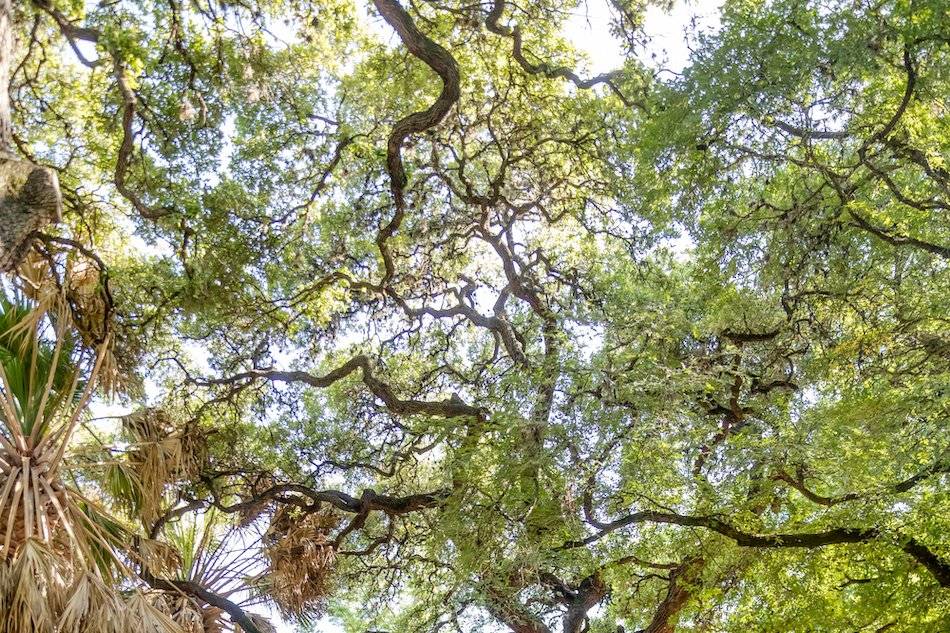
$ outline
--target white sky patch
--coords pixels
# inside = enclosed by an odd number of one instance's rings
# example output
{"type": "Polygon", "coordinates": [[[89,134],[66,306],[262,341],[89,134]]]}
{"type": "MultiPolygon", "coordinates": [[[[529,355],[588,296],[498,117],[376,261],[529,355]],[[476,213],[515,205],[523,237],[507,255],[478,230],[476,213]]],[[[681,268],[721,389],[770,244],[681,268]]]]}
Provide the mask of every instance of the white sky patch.
{"type": "Polygon", "coordinates": [[[609,26],[612,15],[605,1],[581,4],[566,23],[562,32],[575,48],[585,53],[589,59],[587,71],[593,75],[605,73],[620,68],[624,62],[624,55],[621,42],[610,33],[609,26]]]}
{"type": "MultiPolygon", "coordinates": [[[[664,69],[678,73],[688,64],[690,53],[687,39],[696,30],[716,30],[719,25],[720,0],[688,2],[680,0],[675,3],[670,11],[652,5],[647,8],[643,29],[648,44],[637,54],[641,61],[651,67],[664,69]]],[[[609,24],[613,17],[607,2],[592,2],[580,5],[565,25],[563,34],[577,49],[585,53],[589,59],[587,71],[593,75],[604,73],[620,68],[624,61],[623,43],[610,32],[609,24]]]]}
{"type": "Polygon", "coordinates": [[[648,43],[642,57],[645,62],[652,66],[658,66],[677,73],[683,70],[689,62],[690,53],[689,42],[690,36],[697,31],[716,31],[720,25],[719,13],[722,4],[721,0],[699,0],[688,2],[680,0],[673,5],[671,11],[667,12],[656,6],[651,6],[647,9],[644,29],[648,43]]]}
{"type": "MultiPolygon", "coordinates": [[[[75,40],[76,46],[79,52],[87,61],[94,62],[99,61],[99,55],[97,51],[95,43],[85,40],[75,40]]],[[[65,59],[76,59],[67,55],[66,54],[65,59]]],[[[78,65],[80,60],[75,60],[78,65]]]]}

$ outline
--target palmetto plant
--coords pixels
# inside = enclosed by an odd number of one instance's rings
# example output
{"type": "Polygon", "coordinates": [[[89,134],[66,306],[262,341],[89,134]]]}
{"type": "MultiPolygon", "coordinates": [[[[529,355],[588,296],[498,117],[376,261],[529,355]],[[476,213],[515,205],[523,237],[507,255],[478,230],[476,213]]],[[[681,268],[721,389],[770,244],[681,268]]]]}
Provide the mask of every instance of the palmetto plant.
{"type": "Polygon", "coordinates": [[[128,552],[122,553],[123,544],[131,542],[125,529],[94,500],[83,495],[76,485],[67,485],[67,449],[86,412],[102,367],[104,343],[97,349],[83,349],[72,341],[68,311],[48,309],[0,294],[0,633],[74,633],[98,631],[177,631],[181,630],[138,592],[120,591],[123,580],[132,576],[122,561],[128,559],[128,552]]]}
{"type": "MultiPolygon", "coordinates": [[[[259,555],[261,535],[243,529],[230,518],[212,509],[200,514],[186,515],[182,520],[166,525],[163,534],[166,542],[161,545],[177,553],[176,569],[172,570],[176,581],[197,585],[233,601],[245,609],[271,601],[271,596],[259,594],[253,590],[266,574],[266,567],[259,555]]],[[[222,609],[177,592],[167,591],[151,596],[156,606],[175,621],[187,633],[223,633],[227,631],[241,631],[240,627],[228,621],[222,609]]],[[[274,628],[264,616],[246,612],[247,617],[261,633],[274,632],[274,628]]]]}

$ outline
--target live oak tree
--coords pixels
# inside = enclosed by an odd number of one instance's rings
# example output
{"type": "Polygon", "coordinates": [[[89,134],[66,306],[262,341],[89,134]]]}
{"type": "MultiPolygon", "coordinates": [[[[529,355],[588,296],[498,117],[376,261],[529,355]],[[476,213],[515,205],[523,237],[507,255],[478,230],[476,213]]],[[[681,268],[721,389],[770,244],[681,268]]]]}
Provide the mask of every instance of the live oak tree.
{"type": "MultiPolygon", "coordinates": [[[[12,122],[8,92],[5,88],[0,93],[0,202],[3,208],[0,241],[0,270],[7,272],[16,267],[23,256],[30,248],[30,234],[55,219],[59,219],[62,203],[55,172],[51,170],[21,159],[11,152],[12,122]]],[[[3,0],[0,4],[0,86],[8,86],[13,60],[13,39],[12,10],[10,0],[3,0]]]]}
{"type": "MultiPolygon", "coordinates": [[[[2,236],[6,292],[24,324],[0,342],[4,372],[46,360],[132,411],[114,420],[73,397],[53,435],[55,472],[31,467],[34,421],[49,395],[67,391],[46,368],[32,397],[3,383],[2,517],[8,525],[0,567],[0,603],[26,594],[48,607],[43,621],[0,616],[0,631],[93,631],[108,605],[151,614],[134,625],[147,630],[268,632],[263,604],[306,627],[327,611],[349,631],[673,632],[682,631],[945,631],[950,625],[950,394],[950,10],[942,0],[726,0],[717,28],[691,30],[689,63],[678,71],[644,54],[646,1],[612,0],[610,30],[625,52],[622,67],[596,76],[562,34],[565,22],[587,5],[543,0],[527,3],[138,0],[23,0],[0,12],[15,45],[0,67],[9,69],[9,155],[61,190],[62,223],[52,225],[60,194],[44,197],[35,223],[2,236]],[[67,567],[62,587],[9,583],[30,555],[67,567]],[[87,561],[64,557],[68,542],[86,543],[87,561]],[[69,518],[94,501],[94,518],[69,518]]],[[[22,202],[2,194],[3,227],[22,202]]]]}

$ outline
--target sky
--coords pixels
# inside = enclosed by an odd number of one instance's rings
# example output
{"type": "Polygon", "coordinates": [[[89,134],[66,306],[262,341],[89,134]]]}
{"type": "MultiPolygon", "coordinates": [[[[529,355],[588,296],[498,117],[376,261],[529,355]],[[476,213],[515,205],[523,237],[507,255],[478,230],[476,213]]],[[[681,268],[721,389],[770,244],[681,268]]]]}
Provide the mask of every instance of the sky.
{"type": "MultiPolygon", "coordinates": [[[[700,28],[714,29],[718,24],[717,16],[719,0],[695,0],[691,2],[677,0],[670,12],[664,11],[654,6],[648,8],[644,28],[650,43],[640,55],[644,62],[676,72],[682,71],[690,56],[685,38],[694,16],[700,28]]],[[[581,5],[565,26],[564,34],[578,50],[583,51],[588,56],[588,64],[584,70],[590,75],[606,73],[623,65],[623,49],[620,41],[609,33],[610,14],[607,1],[591,0],[581,5]]],[[[315,633],[343,633],[343,628],[329,620],[318,623],[315,633]]],[[[279,633],[294,633],[294,626],[280,622],[276,617],[272,620],[279,633]]],[[[375,24],[371,28],[378,30],[386,26],[375,24]]]]}
{"type": "MultiPolygon", "coordinates": [[[[686,38],[691,22],[695,18],[700,28],[713,29],[718,25],[717,15],[720,0],[676,0],[669,12],[652,6],[647,10],[644,28],[649,44],[638,54],[644,63],[678,73],[686,65],[689,55],[686,38]]],[[[621,43],[609,33],[610,13],[607,0],[589,0],[580,5],[566,24],[563,33],[576,49],[585,53],[588,59],[585,66],[577,69],[580,75],[596,75],[620,68],[623,63],[623,49],[621,43]]],[[[126,414],[129,408],[100,402],[92,407],[94,417],[126,414]]],[[[276,627],[278,633],[295,633],[294,626],[282,622],[276,615],[258,607],[250,610],[269,617],[276,627]]],[[[395,37],[382,20],[378,19],[367,22],[368,27],[396,43],[395,37]]],[[[343,629],[328,619],[317,624],[315,633],[342,633],[343,629]]],[[[91,59],[96,56],[93,48],[82,52],[91,59]]]]}
{"type": "MultiPolygon", "coordinates": [[[[649,44],[640,56],[645,62],[678,72],[687,64],[689,53],[685,37],[691,21],[695,16],[702,27],[716,27],[719,0],[695,0],[688,2],[677,0],[669,12],[652,5],[647,9],[644,28],[649,44]]],[[[608,72],[621,66],[623,62],[622,44],[610,34],[608,27],[611,14],[606,1],[589,0],[580,5],[566,25],[564,34],[578,50],[584,51],[591,60],[587,71],[593,75],[608,72]]]]}

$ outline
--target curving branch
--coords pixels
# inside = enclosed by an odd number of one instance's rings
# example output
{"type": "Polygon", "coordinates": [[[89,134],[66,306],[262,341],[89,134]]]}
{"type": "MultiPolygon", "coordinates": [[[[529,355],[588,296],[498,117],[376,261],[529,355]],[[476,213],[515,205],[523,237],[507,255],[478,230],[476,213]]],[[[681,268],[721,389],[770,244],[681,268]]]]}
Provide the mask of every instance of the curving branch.
{"type": "Polygon", "coordinates": [[[171,509],[157,519],[149,530],[149,538],[153,540],[157,540],[165,526],[169,523],[178,519],[192,512],[204,509],[209,505],[203,500],[193,500],[183,506],[171,509]]]}
{"type": "Polygon", "coordinates": [[[785,471],[781,471],[771,476],[774,480],[784,482],[799,492],[806,498],[814,503],[828,507],[849,501],[857,499],[862,496],[857,493],[849,493],[834,497],[827,497],[819,494],[807,488],[804,482],[803,472],[799,471],[795,477],[785,471]]]}
{"type": "MultiPolygon", "coordinates": [[[[461,293],[457,293],[458,303],[447,308],[435,308],[428,306],[417,308],[411,307],[407,301],[393,292],[388,293],[409,317],[416,318],[428,316],[438,319],[444,318],[463,317],[474,325],[488,330],[498,337],[506,351],[515,363],[522,366],[529,366],[528,360],[519,341],[518,336],[508,319],[504,317],[503,309],[496,309],[494,316],[486,316],[482,314],[472,306],[465,303],[461,293]]],[[[505,300],[505,293],[499,299],[505,300]]]]}
{"type": "MultiPolygon", "coordinates": [[[[848,544],[868,542],[883,535],[884,531],[877,528],[840,527],[813,533],[771,534],[753,534],[742,531],[728,523],[712,516],[692,516],[660,511],[639,511],[609,522],[600,522],[588,516],[587,521],[600,531],[582,539],[569,541],[556,548],[562,550],[586,546],[599,540],[613,532],[632,525],[647,523],[667,524],[702,528],[715,532],[732,540],[739,546],[761,548],[815,548],[837,544],[848,544]]],[[[903,537],[901,548],[928,569],[942,587],[950,587],[950,563],[942,559],[926,546],[915,539],[903,537]]]]}
{"type": "Polygon", "coordinates": [[[166,579],[154,576],[148,570],[143,568],[139,574],[142,580],[152,587],[164,591],[188,594],[207,604],[218,608],[227,613],[233,622],[239,625],[244,633],[263,633],[245,611],[237,604],[219,594],[210,591],[198,583],[191,581],[166,579]]]}
{"type": "Polygon", "coordinates": [[[134,132],[132,128],[135,116],[137,101],[135,94],[129,85],[124,68],[119,59],[115,57],[114,64],[114,74],[122,100],[123,109],[122,122],[123,136],[116,162],[114,173],[114,183],[118,192],[131,203],[137,212],[143,217],[150,220],[156,220],[173,212],[173,208],[154,209],[147,206],[135,192],[130,189],[126,182],[126,174],[133,150],[134,132]]]}
{"type": "Polygon", "coordinates": [[[390,134],[387,144],[387,169],[396,210],[389,223],[379,230],[376,242],[384,260],[385,272],[382,285],[386,284],[396,273],[388,241],[400,227],[405,214],[404,190],[408,182],[402,156],[403,145],[409,136],[423,132],[439,124],[460,97],[460,76],[457,62],[447,50],[421,32],[397,0],[374,0],[374,4],[384,20],[393,27],[410,53],[428,65],[442,79],[443,87],[437,99],[425,110],[413,113],[397,121],[390,134]]]}
{"type": "MultiPolygon", "coordinates": [[[[784,482],[799,492],[807,499],[817,504],[829,507],[868,496],[868,492],[863,493],[851,492],[832,497],[825,496],[815,492],[807,487],[805,483],[806,475],[804,468],[799,467],[794,475],[782,470],[772,475],[772,479],[784,482]]],[[[882,488],[882,492],[898,494],[909,491],[918,484],[930,477],[937,474],[950,473],[950,461],[945,457],[936,461],[928,467],[901,481],[882,488]]]]}
{"type": "MultiPolygon", "coordinates": [[[[121,98],[122,116],[122,136],[113,176],[115,187],[119,194],[128,201],[141,216],[150,220],[156,220],[174,212],[174,208],[168,207],[158,209],[152,208],[145,204],[136,192],[129,187],[126,181],[127,170],[134,148],[134,137],[133,124],[135,120],[137,100],[134,90],[130,86],[121,58],[113,51],[109,51],[113,64],[113,74],[121,98]]],[[[77,40],[99,44],[102,35],[98,29],[78,26],[72,22],[48,0],[33,0],[33,4],[52,18],[81,63],[89,67],[95,67],[105,63],[105,59],[87,60],[77,45],[77,40]]]]}
{"type": "Polygon", "coordinates": [[[571,68],[564,66],[556,66],[543,62],[536,64],[529,61],[524,54],[523,39],[519,24],[512,27],[500,24],[499,20],[502,16],[506,6],[504,0],[495,0],[487,16],[485,23],[488,30],[495,34],[512,39],[512,55],[525,72],[550,78],[558,78],[568,80],[580,89],[590,89],[600,84],[606,85],[628,108],[638,104],[630,100],[618,87],[615,81],[620,75],[620,71],[613,71],[585,79],[576,74],[571,68]]]}
{"type": "Polygon", "coordinates": [[[33,4],[40,9],[48,14],[56,23],[61,32],[65,36],[71,40],[80,40],[94,43],[98,42],[100,34],[99,29],[78,26],[69,20],[61,11],[56,8],[50,0],[33,0],[33,4]]]}
{"type": "Polygon", "coordinates": [[[87,59],[79,47],[77,40],[94,43],[98,42],[100,34],[99,29],[78,26],[72,22],[48,0],[33,0],[33,4],[51,17],[67,41],[80,63],[90,68],[95,68],[104,62],[100,59],[92,60],[87,59]]]}
{"type": "Polygon", "coordinates": [[[902,53],[902,61],[906,77],[905,89],[898,107],[886,124],[866,141],[859,153],[863,154],[867,147],[874,142],[885,140],[896,127],[905,113],[913,97],[918,77],[915,61],[911,53],[909,46],[905,44],[902,53]]]}
{"type": "Polygon", "coordinates": [[[339,367],[322,376],[317,376],[304,371],[287,371],[272,369],[250,370],[227,377],[211,379],[190,379],[193,383],[202,386],[234,386],[258,380],[289,383],[300,383],[319,388],[326,388],[360,370],[363,382],[370,391],[381,400],[389,411],[397,415],[414,415],[418,414],[449,418],[466,417],[485,419],[485,413],[483,409],[467,404],[456,395],[441,401],[430,401],[410,399],[400,399],[389,385],[374,375],[371,360],[366,355],[357,355],[339,367]]]}
{"type": "Polygon", "coordinates": [[[394,516],[406,514],[440,506],[448,495],[448,491],[439,491],[420,493],[398,497],[380,494],[371,489],[365,489],[358,498],[338,490],[314,490],[301,484],[288,483],[275,485],[249,499],[229,505],[217,501],[209,502],[219,510],[228,513],[241,512],[265,501],[271,500],[294,503],[285,496],[291,494],[303,498],[304,504],[296,503],[306,509],[316,509],[321,504],[328,504],[341,511],[353,514],[366,514],[375,511],[394,516]]]}
{"type": "Polygon", "coordinates": [[[945,259],[950,259],[950,247],[940,245],[918,239],[913,237],[891,232],[887,230],[875,225],[869,220],[852,209],[849,209],[849,214],[853,221],[852,226],[859,228],[894,246],[912,246],[926,251],[939,256],[945,259]]]}

